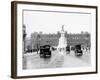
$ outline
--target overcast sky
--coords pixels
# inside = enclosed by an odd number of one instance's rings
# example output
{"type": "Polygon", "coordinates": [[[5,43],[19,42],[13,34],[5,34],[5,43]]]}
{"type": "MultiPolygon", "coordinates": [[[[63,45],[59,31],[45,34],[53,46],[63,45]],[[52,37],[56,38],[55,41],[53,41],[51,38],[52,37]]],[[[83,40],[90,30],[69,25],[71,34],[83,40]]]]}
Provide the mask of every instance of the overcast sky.
{"type": "Polygon", "coordinates": [[[65,12],[67,13],[53,12],[45,12],[41,11],[43,12],[37,11],[24,11],[24,16],[23,14],[24,20],[25,21],[23,21],[26,26],[26,31],[29,37],[31,33],[36,32],[51,33],[57,33],[57,31],[61,31],[61,28],[63,24],[64,26],[64,30],[68,32],[69,33],[81,33],[81,31],[86,32],[86,31],[90,33],[91,19],[91,14],[86,14],[82,13],[84,14],[76,13],[69,13],[65,12]]]}

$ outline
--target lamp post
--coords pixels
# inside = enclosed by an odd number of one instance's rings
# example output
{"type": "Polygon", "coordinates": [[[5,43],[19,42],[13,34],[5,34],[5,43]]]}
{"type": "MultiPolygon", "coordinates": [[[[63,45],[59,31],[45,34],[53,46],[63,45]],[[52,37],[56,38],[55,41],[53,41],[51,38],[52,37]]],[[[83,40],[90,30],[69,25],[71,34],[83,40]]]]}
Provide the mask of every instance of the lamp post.
{"type": "Polygon", "coordinates": [[[23,25],[23,40],[24,44],[23,42],[24,46],[24,54],[25,52],[26,46],[25,42],[26,44],[26,34],[27,36],[26,31],[26,27],[27,26],[23,25]]]}
{"type": "Polygon", "coordinates": [[[37,53],[38,55],[38,51],[40,47],[40,42],[41,38],[40,40],[40,34],[38,34],[37,37],[37,53]]]}

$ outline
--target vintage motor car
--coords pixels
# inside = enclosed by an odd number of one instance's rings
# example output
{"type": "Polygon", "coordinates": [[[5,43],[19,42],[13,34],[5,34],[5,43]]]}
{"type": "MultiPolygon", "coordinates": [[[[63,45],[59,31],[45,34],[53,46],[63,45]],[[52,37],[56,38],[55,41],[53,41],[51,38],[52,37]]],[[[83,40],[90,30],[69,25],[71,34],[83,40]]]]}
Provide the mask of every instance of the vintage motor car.
{"type": "Polygon", "coordinates": [[[82,56],[83,55],[83,51],[81,49],[81,45],[76,45],[75,48],[75,56],[82,56]]]}
{"type": "Polygon", "coordinates": [[[40,57],[43,58],[50,58],[51,56],[51,54],[50,45],[43,45],[45,46],[40,46],[40,57]]]}
{"type": "Polygon", "coordinates": [[[67,46],[66,49],[66,51],[69,55],[70,51],[70,46],[67,46]]]}

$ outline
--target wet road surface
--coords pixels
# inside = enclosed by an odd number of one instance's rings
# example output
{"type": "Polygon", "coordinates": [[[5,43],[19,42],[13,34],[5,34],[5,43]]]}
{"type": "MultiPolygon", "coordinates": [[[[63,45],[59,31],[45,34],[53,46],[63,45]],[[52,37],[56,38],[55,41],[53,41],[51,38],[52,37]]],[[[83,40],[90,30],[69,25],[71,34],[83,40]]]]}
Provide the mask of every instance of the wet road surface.
{"type": "Polygon", "coordinates": [[[88,52],[84,52],[84,55],[81,57],[76,57],[74,52],[72,51],[71,50],[70,54],[65,54],[64,56],[59,54],[59,52],[57,51],[53,51],[52,53],[52,57],[50,58],[45,58],[47,59],[41,58],[40,57],[38,53],[37,55],[37,52],[30,53],[24,54],[23,59],[23,69],[34,69],[49,68],[56,68],[67,67],[65,68],[70,67],[79,67],[90,66],[91,62],[90,58],[91,56],[89,50],[88,52]]]}

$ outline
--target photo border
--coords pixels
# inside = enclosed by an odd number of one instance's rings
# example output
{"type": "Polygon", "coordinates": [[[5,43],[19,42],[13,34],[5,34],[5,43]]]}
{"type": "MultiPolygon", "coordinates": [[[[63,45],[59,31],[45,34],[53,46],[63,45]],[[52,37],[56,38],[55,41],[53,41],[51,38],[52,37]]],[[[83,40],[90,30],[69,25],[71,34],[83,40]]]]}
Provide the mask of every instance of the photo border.
{"type": "Polygon", "coordinates": [[[98,7],[96,6],[80,5],[68,4],[64,4],[52,3],[48,3],[36,2],[32,2],[18,1],[12,1],[11,4],[11,77],[16,79],[19,78],[30,78],[35,77],[33,78],[38,77],[46,77],[55,76],[59,76],[74,75],[89,74],[94,74],[98,72],[98,52],[97,54],[98,48],[98,44],[97,46],[98,42],[98,7]],[[43,75],[39,75],[25,76],[17,76],[17,4],[26,4],[31,5],[29,4],[33,5],[31,4],[38,5],[42,5],[53,6],[68,7],[74,7],[79,8],[77,7],[82,8],[88,8],[93,9],[91,8],[96,9],[96,16],[95,14],[96,18],[96,23],[95,21],[96,25],[96,35],[95,33],[96,37],[95,40],[96,38],[96,45],[95,43],[96,47],[96,71],[92,72],[85,72],[71,73],[56,74],[43,75]]]}

